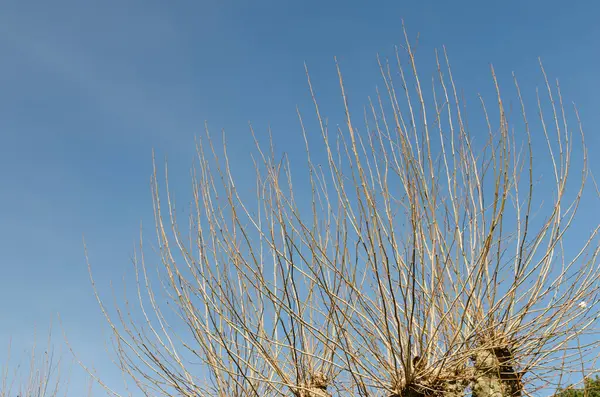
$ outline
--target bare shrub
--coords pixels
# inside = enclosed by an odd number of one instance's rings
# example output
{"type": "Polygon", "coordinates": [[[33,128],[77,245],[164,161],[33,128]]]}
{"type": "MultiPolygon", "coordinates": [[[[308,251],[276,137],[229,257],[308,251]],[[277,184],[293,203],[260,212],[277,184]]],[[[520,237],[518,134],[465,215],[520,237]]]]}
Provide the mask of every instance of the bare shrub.
{"type": "Polygon", "coordinates": [[[152,183],[162,288],[154,287],[143,252],[135,260],[140,321],[130,314],[133,303],[126,302],[115,318],[98,298],[113,329],[119,364],[147,395],[226,396],[404,396],[419,397],[445,395],[501,396],[530,394],[555,385],[561,377],[586,368],[595,356],[598,282],[598,225],[582,240],[566,242],[588,179],[587,153],[577,112],[573,111],[575,123],[569,122],[559,86],[546,82],[545,95],[539,95],[536,121],[531,123],[515,77],[518,120],[509,119],[493,68],[491,73],[497,92],[492,112],[481,98],[481,120],[488,130],[472,137],[445,51],[439,57],[430,95],[426,95],[408,38],[392,63],[380,62],[384,91],[378,91],[364,113],[364,132],[360,132],[350,111],[340,68],[338,74],[346,117],[344,128],[331,128],[324,120],[309,78],[309,85],[320,129],[319,148],[327,157],[322,166],[313,161],[315,131],[305,131],[303,116],[299,114],[306,144],[308,190],[293,187],[291,163],[272,149],[256,143],[256,198],[249,200],[238,191],[225,142],[219,146],[209,133],[197,143],[198,160],[192,181],[194,210],[188,219],[180,220],[168,187],[160,190],[156,168],[152,183]],[[534,196],[539,158],[547,164],[544,180],[554,187],[534,196]],[[575,146],[580,170],[570,170],[575,146]]]}
{"type": "Polygon", "coordinates": [[[12,343],[9,343],[7,356],[0,366],[0,397],[55,397],[68,395],[69,377],[65,376],[62,355],[56,352],[51,341],[52,332],[49,331],[47,344],[41,347],[34,343],[28,355],[28,360],[24,362],[14,358],[12,352],[12,343]]]}

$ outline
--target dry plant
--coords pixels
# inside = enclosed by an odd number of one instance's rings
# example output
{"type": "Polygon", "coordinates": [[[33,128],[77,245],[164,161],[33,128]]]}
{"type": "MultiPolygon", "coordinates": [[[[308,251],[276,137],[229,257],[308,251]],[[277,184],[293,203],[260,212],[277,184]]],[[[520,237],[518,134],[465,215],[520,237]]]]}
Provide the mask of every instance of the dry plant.
{"type": "Polygon", "coordinates": [[[50,331],[48,335],[48,340],[46,346],[41,349],[35,342],[29,354],[28,364],[25,365],[12,363],[11,351],[12,343],[9,343],[8,350],[8,355],[5,362],[0,368],[0,397],[50,397],[67,396],[69,383],[68,378],[64,376],[64,370],[61,357],[55,353],[51,339],[52,332],[50,331]]]}
{"type": "Polygon", "coordinates": [[[225,142],[220,147],[209,133],[197,142],[198,161],[193,173],[193,211],[190,217],[180,221],[168,185],[159,190],[156,167],[152,181],[159,259],[158,271],[163,288],[155,288],[142,248],[134,261],[137,277],[137,315],[128,301],[114,313],[97,297],[112,328],[119,364],[145,395],[220,396],[459,396],[467,394],[479,397],[539,394],[555,388],[563,376],[587,370],[597,354],[599,224],[583,239],[568,238],[589,176],[582,127],[575,109],[575,126],[568,124],[560,88],[550,84],[542,67],[546,93],[537,96],[536,123],[531,122],[515,78],[518,122],[509,119],[493,68],[492,77],[497,93],[491,112],[481,98],[483,131],[472,137],[445,50],[438,59],[431,94],[427,94],[418,73],[413,49],[405,34],[406,44],[396,51],[394,62],[379,61],[384,88],[365,109],[363,133],[351,114],[340,68],[338,73],[346,119],[344,127],[331,128],[323,117],[309,78],[309,86],[320,127],[318,145],[327,157],[322,166],[314,160],[313,136],[298,113],[306,144],[308,190],[292,184],[292,167],[285,156],[279,161],[273,146],[256,145],[256,199],[246,198],[232,172],[225,142]],[[553,186],[536,196],[537,164],[545,164],[544,182],[553,186]],[[574,146],[579,170],[571,171],[574,146]]]}

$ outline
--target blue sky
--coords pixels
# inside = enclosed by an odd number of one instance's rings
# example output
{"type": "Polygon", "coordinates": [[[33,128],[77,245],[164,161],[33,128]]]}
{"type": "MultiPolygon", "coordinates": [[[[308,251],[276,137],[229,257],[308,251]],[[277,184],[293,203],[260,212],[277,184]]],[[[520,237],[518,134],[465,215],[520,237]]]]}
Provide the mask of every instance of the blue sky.
{"type": "MultiPolygon", "coordinates": [[[[32,340],[35,325],[40,335],[59,311],[65,331],[86,362],[92,362],[109,376],[114,376],[103,348],[108,332],[92,294],[83,255],[82,235],[86,239],[97,278],[109,297],[108,283],[131,273],[130,259],[142,220],[152,242],[152,213],[149,183],[153,147],[159,159],[168,157],[174,186],[185,192],[194,152],[194,136],[201,134],[205,119],[215,132],[225,128],[234,158],[239,158],[242,177],[252,144],[247,125],[250,120],[263,137],[270,125],[280,151],[303,157],[296,107],[311,116],[312,106],[303,69],[306,62],[326,113],[338,115],[341,105],[333,57],[338,56],[352,99],[361,105],[380,82],[375,55],[393,55],[393,46],[402,42],[401,18],[413,38],[420,33],[418,56],[425,68],[432,68],[433,50],[445,45],[449,51],[456,80],[468,95],[491,92],[489,64],[493,62],[501,82],[511,85],[511,71],[517,72],[523,91],[531,94],[541,80],[536,57],[541,57],[550,76],[559,78],[565,99],[576,102],[582,116],[591,154],[600,150],[597,126],[600,102],[599,53],[600,26],[597,22],[600,6],[591,1],[510,1],[499,3],[476,1],[266,1],[242,2],[127,0],[86,1],[64,0],[46,1],[6,0],[0,4],[0,253],[0,354],[12,336],[14,355],[25,350],[32,340]]],[[[591,169],[600,170],[599,160],[592,155],[591,169]]]]}

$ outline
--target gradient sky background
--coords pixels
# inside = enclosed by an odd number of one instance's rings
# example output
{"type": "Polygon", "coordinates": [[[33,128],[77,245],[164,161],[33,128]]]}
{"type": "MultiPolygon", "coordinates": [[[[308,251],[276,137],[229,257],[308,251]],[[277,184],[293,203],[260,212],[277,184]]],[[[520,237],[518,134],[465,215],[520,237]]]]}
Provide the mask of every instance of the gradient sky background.
{"type": "MultiPolygon", "coordinates": [[[[539,0],[494,2],[476,1],[262,1],[244,2],[127,0],[80,1],[70,0],[39,1],[5,0],[0,5],[0,362],[4,362],[7,343],[12,336],[13,356],[21,357],[32,344],[35,326],[41,340],[52,320],[56,334],[62,332],[55,315],[60,312],[63,328],[84,362],[92,364],[118,388],[119,380],[104,350],[109,332],[93,296],[84,259],[82,238],[84,234],[101,292],[110,301],[110,279],[118,286],[123,275],[131,276],[131,255],[143,220],[149,243],[153,243],[150,183],[152,148],[160,160],[168,156],[173,186],[185,192],[194,153],[194,136],[201,134],[206,119],[215,134],[223,127],[229,138],[231,152],[241,165],[248,164],[252,143],[247,124],[250,120],[263,137],[270,125],[280,151],[303,157],[296,105],[309,117],[313,112],[303,67],[306,61],[326,114],[338,116],[341,104],[333,57],[338,56],[352,100],[361,106],[380,82],[376,60],[377,53],[392,56],[395,44],[402,44],[401,18],[413,38],[420,33],[418,56],[425,68],[432,68],[433,49],[447,46],[456,80],[467,96],[493,94],[488,64],[493,63],[501,82],[510,86],[512,70],[519,76],[522,91],[531,96],[542,82],[536,57],[542,58],[550,78],[559,77],[565,100],[576,102],[584,123],[590,154],[600,151],[599,124],[600,7],[599,2],[539,0]]],[[[80,370],[74,369],[71,395],[79,396],[83,382],[80,370]]],[[[590,167],[598,173],[600,160],[593,154],[590,167]]],[[[590,206],[591,222],[597,224],[598,214],[590,206]]]]}

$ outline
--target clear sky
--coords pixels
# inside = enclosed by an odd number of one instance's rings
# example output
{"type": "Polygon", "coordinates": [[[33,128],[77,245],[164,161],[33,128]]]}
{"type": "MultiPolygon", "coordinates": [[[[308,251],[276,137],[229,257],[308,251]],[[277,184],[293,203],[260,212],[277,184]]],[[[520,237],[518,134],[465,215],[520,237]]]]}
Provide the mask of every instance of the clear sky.
{"type": "MultiPolygon", "coordinates": [[[[457,82],[467,95],[491,92],[489,64],[493,63],[501,81],[510,86],[512,70],[519,76],[523,91],[531,94],[541,80],[536,57],[542,57],[549,76],[559,78],[565,99],[576,102],[582,116],[591,153],[599,152],[600,65],[600,4],[594,1],[512,0],[502,2],[472,1],[250,1],[246,2],[129,0],[75,1],[2,0],[0,8],[0,357],[12,336],[14,355],[22,354],[32,341],[34,326],[42,336],[49,324],[60,313],[63,328],[85,362],[93,362],[100,372],[115,377],[104,349],[108,332],[92,293],[83,254],[82,235],[86,238],[95,273],[106,297],[110,300],[109,280],[119,283],[124,274],[131,274],[130,257],[143,220],[148,239],[152,243],[152,210],[149,183],[152,147],[160,160],[168,156],[174,187],[186,189],[194,151],[194,136],[201,134],[205,119],[216,133],[224,127],[233,153],[242,164],[248,164],[251,142],[247,125],[250,120],[262,135],[270,125],[280,150],[301,156],[296,105],[307,115],[313,110],[303,69],[306,61],[326,113],[339,114],[341,106],[333,57],[337,56],[345,75],[351,97],[361,105],[380,82],[375,55],[393,55],[393,45],[402,43],[401,19],[413,38],[420,33],[418,56],[431,69],[434,49],[447,46],[457,82]]],[[[592,169],[600,172],[600,160],[592,155],[592,169]]],[[[74,390],[82,384],[74,379],[74,390]]]]}

